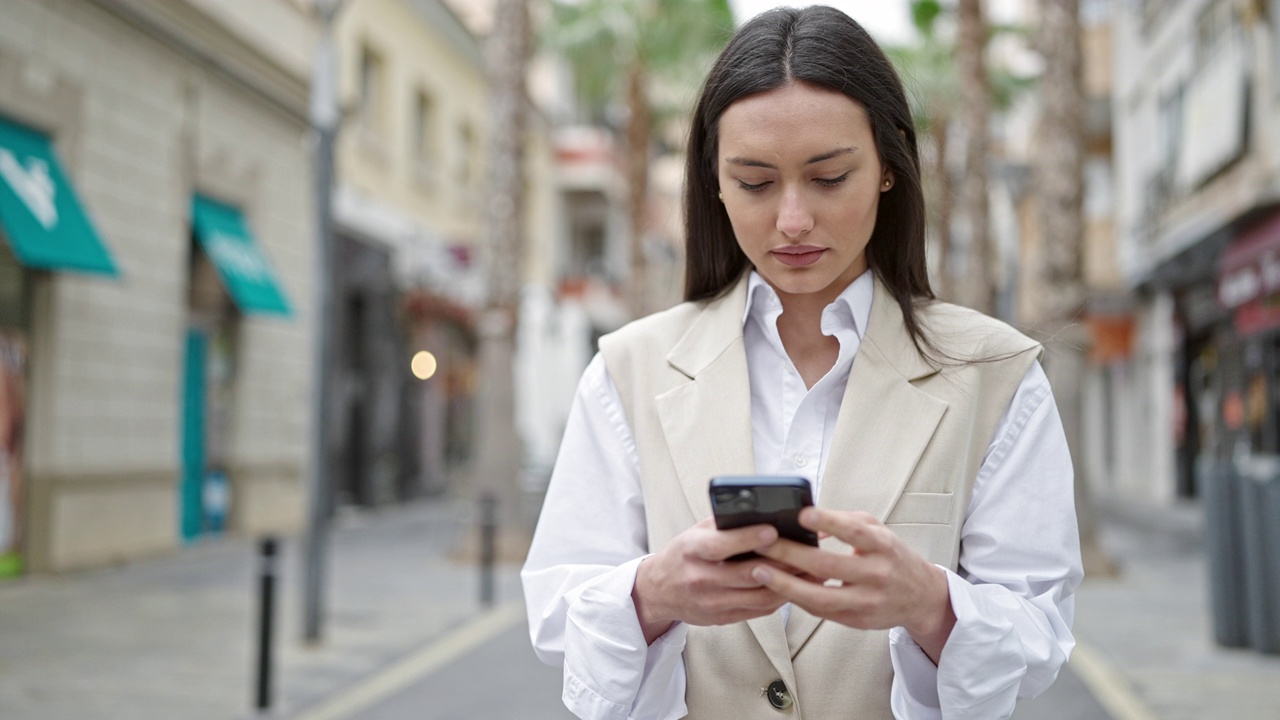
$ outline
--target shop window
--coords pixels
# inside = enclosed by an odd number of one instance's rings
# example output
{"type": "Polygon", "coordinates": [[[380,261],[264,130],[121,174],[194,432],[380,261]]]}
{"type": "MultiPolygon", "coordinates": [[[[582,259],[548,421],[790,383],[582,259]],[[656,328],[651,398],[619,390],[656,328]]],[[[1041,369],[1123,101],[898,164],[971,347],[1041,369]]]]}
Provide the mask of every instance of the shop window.
{"type": "Polygon", "coordinates": [[[31,271],[22,267],[10,250],[4,235],[0,231],[0,579],[17,575],[22,572],[22,546],[24,521],[23,444],[26,408],[31,286],[31,271]]]}
{"type": "Polygon", "coordinates": [[[189,540],[204,534],[222,532],[230,510],[231,443],[237,384],[241,314],[220,280],[218,270],[208,254],[202,250],[193,231],[190,250],[189,318],[187,332],[183,398],[183,469],[181,530],[183,538],[189,540]]]}

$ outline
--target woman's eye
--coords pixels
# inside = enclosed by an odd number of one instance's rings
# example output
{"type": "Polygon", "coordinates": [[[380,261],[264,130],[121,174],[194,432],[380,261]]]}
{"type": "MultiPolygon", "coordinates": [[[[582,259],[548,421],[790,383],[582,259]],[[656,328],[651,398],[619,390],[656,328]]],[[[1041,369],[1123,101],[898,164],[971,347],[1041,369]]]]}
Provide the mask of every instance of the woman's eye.
{"type": "Polygon", "coordinates": [[[741,189],[748,192],[759,192],[765,189],[770,183],[767,181],[755,184],[748,183],[738,179],[738,184],[741,189]]]}
{"type": "Polygon", "coordinates": [[[816,182],[826,187],[834,187],[839,185],[845,181],[849,176],[851,171],[843,174],[837,177],[831,178],[816,178],[816,182]]]}

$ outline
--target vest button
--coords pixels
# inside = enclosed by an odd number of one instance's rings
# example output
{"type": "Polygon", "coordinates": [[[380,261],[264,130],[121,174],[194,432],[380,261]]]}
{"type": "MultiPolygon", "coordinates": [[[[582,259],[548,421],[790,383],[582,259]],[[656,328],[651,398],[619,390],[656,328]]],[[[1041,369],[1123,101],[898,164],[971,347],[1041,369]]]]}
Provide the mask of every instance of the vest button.
{"type": "Polygon", "coordinates": [[[770,704],[775,708],[780,710],[784,710],[790,707],[793,702],[791,694],[782,680],[775,680],[766,689],[765,693],[770,704]]]}

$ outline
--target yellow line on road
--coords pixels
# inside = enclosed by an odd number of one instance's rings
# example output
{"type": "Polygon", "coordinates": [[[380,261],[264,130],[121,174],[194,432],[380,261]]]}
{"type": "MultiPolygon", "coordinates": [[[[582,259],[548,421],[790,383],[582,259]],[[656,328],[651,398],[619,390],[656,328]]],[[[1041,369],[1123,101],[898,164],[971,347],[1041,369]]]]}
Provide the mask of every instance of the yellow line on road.
{"type": "Polygon", "coordinates": [[[526,617],[523,604],[511,603],[481,615],[435,642],[335,697],[297,716],[294,720],[343,720],[410,685],[510,628],[526,617]]]}
{"type": "Polygon", "coordinates": [[[1113,720],[1157,720],[1156,716],[1139,698],[1123,674],[1095,649],[1077,638],[1077,643],[1069,662],[1070,667],[1107,711],[1113,720]]]}

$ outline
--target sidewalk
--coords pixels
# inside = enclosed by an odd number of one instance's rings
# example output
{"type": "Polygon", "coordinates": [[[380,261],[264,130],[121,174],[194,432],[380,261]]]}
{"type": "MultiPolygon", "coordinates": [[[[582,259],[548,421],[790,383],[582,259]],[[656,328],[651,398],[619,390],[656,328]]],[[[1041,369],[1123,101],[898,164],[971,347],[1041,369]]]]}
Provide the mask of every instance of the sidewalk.
{"type": "Polygon", "coordinates": [[[1207,571],[1203,549],[1202,511],[1199,505],[1185,505],[1170,509],[1154,509],[1106,500],[1100,521],[1103,546],[1121,567],[1118,578],[1087,579],[1077,597],[1075,631],[1080,647],[1069,665],[1117,720],[1200,720],[1226,718],[1237,720],[1275,720],[1280,717],[1280,657],[1220,647],[1213,642],[1207,571]]]}
{"type": "MultiPolygon", "coordinates": [[[[252,717],[257,613],[255,544],[246,539],[224,538],[204,542],[162,558],[120,567],[59,576],[22,579],[0,585],[0,715],[9,720],[161,719],[220,720],[252,717]]],[[[386,510],[346,513],[337,520],[331,543],[324,644],[316,649],[300,644],[301,567],[298,538],[285,538],[281,568],[274,715],[285,718],[330,697],[481,613],[477,569],[452,562],[447,555],[474,520],[473,506],[454,500],[434,500],[386,510]]],[[[520,602],[517,565],[498,566],[497,602],[520,602]]]]}

